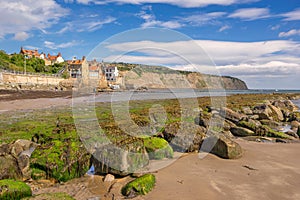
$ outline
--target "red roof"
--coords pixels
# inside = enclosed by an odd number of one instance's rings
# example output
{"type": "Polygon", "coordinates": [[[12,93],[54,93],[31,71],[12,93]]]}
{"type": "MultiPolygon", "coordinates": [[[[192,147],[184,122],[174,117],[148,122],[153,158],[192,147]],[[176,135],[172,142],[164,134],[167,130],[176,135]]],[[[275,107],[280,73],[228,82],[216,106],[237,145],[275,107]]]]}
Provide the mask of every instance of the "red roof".
{"type": "Polygon", "coordinates": [[[24,47],[21,47],[20,53],[26,55],[38,57],[41,55],[39,54],[37,49],[35,50],[27,50],[22,48],[24,47]]]}

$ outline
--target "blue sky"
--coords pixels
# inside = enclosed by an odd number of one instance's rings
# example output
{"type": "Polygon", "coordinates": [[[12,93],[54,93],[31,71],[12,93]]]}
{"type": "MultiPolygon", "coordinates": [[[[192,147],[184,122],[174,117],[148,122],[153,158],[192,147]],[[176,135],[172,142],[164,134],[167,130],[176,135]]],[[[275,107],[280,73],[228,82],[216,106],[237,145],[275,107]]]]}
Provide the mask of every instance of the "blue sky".
{"type": "MultiPolygon", "coordinates": [[[[298,78],[300,74],[300,0],[146,0],[45,0],[41,1],[23,0],[2,0],[0,10],[1,15],[0,22],[0,48],[9,53],[19,52],[21,46],[28,48],[38,49],[42,52],[54,54],[61,52],[65,59],[70,59],[74,56],[81,57],[89,54],[101,42],[121,32],[139,28],[146,29],[151,27],[171,29],[187,36],[183,37],[171,31],[164,34],[147,32],[143,37],[138,36],[139,31],[130,33],[137,39],[133,40],[113,40],[114,45],[107,46],[112,54],[130,48],[139,48],[150,44],[154,48],[162,48],[168,50],[176,49],[180,54],[191,59],[190,63],[183,62],[167,54],[163,57],[156,52],[138,50],[134,53],[122,57],[119,61],[137,63],[165,65],[175,69],[195,70],[208,64],[203,62],[203,56],[199,56],[199,52],[195,51],[193,44],[197,44],[202,47],[215,64],[219,74],[234,76],[246,81],[250,88],[300,89],[298,78]],[[168,33],[173,33],[175,37],[171,37],[168,33]]],[[[109,62],[116,55],[105,55],[102,59],[109,62]]]]}

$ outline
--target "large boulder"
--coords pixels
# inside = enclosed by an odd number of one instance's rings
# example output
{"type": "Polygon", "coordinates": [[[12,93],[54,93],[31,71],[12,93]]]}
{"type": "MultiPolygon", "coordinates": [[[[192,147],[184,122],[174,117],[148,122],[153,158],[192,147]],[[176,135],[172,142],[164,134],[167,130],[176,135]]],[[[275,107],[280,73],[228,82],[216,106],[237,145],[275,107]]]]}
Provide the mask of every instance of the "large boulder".
{"type": "Polygon", "coordinates": [[[173,149],[180,152],[191,152],[198,151],[204,138],[205,138],[206,129],[205,128],[200,126],[193,123],[185,122],[173,122],[175,123],[168,124],[162,133],[164,138],[165,139],[169,142],[173,149]]]}
{"type": "Polygon", "coordinates": [[[284,120],[284,116],[280,108],[276,107],[273,105],[268,105],[268,106],[272,111],[272,115],[273,119],[280,121],[283,121],[284,120]]]}
{"type": "Polygon", "coordinates": [[[30,157],[32,153],[38,145],[35,143],[28,140],[25,140],[21,139],[9,144],[4,144],[0,145],[0,179],[6,178],[21,179],[25,179],[23,180],[29,179],[31,178],[30,161],[30,157]]]}
{"type": "Polygon", "coordinates": [[[255,132],[249,129],[241,127],[234,127],[230,129],[231,133],[235,136],[242,137],[250,136],[254,136],[255,134],[255,132]]]}
{"type": "Polygon", "coordinates": [[[271,118],[272,111],[268,105],[271,105],[269,104],[264,104],[256,106],[255,106],[253,110],[253,113],[259,116],[259,119],[262,120],[266,119],[267,120],[273,120],[272,116],[271,118]]]}
{"type": "Polygon", "coordinates": [[[3,179],[22,179],[22,173],[18,166],[18,163],[16,157],[15,159],[12,155],[6,154],[8,155],[4,155],[0,156],[0,180],[3,179]]]}
{"type": "Polygon", "coordinates": [[[271,120],[280,121],[284,121],[285,118],[284,113],[283,113],[281,108],[279,107],[274,105],[274,103],[272,104],[268,101],[265,103],[254,107],[253,112],[255,114],[259,115],[259,119],[262,120],[271,120]]]}
{"type": "Polygon", "coordinates": [[[220,135],[211,136],[205,139],[201,148],[201,150],[205,152],[209,152],[218,156],[225,159],[236,159],[241,157],[243,153],[242,149],[240,145],[224,135],[220,134],[220,135]]]}
{"type": "MultiPolygon", "coordinates": [[[[67,181],[71,179],[83,176],[88,170],[90,165],[90,155],[85,148],[82,143],[78,140],[64,139],[63,141],[59,140],[53,140],[37,147],[33,153],[30,159],[30,166],[33,170],[33,172],[37,172],[40,174],[43,170],[46,174],[46,178],[53,178],[58,181],[67,181]]],[[[37,175],[32,174],[34,178],[37,175]]]]}
{"type": "Polygon", "coordinates": [[[162,160],[160,159],[167,158],[172,158],[173,156],[173,150],[166,140],[162,139],[164,138],[152,137],[148,137],[144,139],[144,145],[149,156],[149,159],[162,160]]]}
{"type": "Polygon", "coordinates": [[[28,140],[24,140],[20,139],[16,141],[11,145],[11,153],[17,160],[19,169],[21,170],[23,177],[23,179],[29,179],[31,178],[30,159],[31,155],[36,148],[37,148],[38,144],[35,143],[28,140]]]}
{"type": "Polygon", "coordinates": [[[129,137],[121,140],[116,144],[112,144],[102,145],[101,147],[97,147],[94,152],[91,159],[91,163],[94,167],[95,174],[107,174],[107,173],[119,176],[126,176],[135,172],[148,165],[149,161],[149,157],[143,142],[143,139],[139,138],[129,137]]]}
{"type": "Polygon", "coordinates": [[[235,123],[238,123],[240,120],[248,118],[247,117],[247,116],[243,114],[241,114],[230,109],[226,107],[222,107],[224,108],[221,108],[219,113],[222,117],[235,123]]]}
{"type": "Polygon", "coordinates": [[[282,110],[287,110],[291,112],[297,111],[298,109],[297,107],[292,101],[288,100],[277,100],[273,102],[272,101],[272,106],[273,104],[276,108],[277,107],[282,110]]]}
{"type": "Polygon", "coordinates": [[[276,131],[268,126],[266,125],[262,125],[258,127],[257,128],[255,134],[259,136],[271,137],[285,139],[291,140],[295,140],[295,138],[289,135],[282,132],[276,131]]]}

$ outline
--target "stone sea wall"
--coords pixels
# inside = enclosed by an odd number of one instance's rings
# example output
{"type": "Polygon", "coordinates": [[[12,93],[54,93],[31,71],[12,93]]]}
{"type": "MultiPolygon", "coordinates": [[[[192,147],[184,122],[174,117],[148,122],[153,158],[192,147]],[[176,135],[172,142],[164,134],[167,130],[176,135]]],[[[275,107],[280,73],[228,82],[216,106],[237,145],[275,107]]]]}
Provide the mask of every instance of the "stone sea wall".
{"type": "Polygon", "coordinates": [[[64,80],[63,78],[53,76],[49,76],[25,74],[17,74],[2,72],[0,72],[0,88],[3,89],[11,89],[15,88],[22,89],[53,89],[56,87],[58,87],[60,82],[64,80]]]}

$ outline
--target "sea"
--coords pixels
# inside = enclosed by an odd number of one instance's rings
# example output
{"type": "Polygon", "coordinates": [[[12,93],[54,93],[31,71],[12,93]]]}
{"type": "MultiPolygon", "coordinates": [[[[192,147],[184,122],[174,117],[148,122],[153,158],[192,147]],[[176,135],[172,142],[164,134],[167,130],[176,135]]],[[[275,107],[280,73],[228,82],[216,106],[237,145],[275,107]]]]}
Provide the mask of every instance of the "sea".
{"type": "MultiPolygon", "coordinates": [[[[203,97],[228,96],[236,94],[264,94],[287,93],[299,93],[300,96],[300,90],[251,90],[253,89],[245,90],[206,90],[184,89],[151,89],[146,91],[137,91],[133,90],[129,91],[119,91],[121,92],[116,91],[107,93],[103,92],[98,93],[92,96],[93,98],[89,101],[98,102],[109,102],[120,101],[141,100],[145,100],[168,99],[191,98],[203,97]]],[[[300,100],[296,100],[293,102],[300,106],[300,100]]]]}

